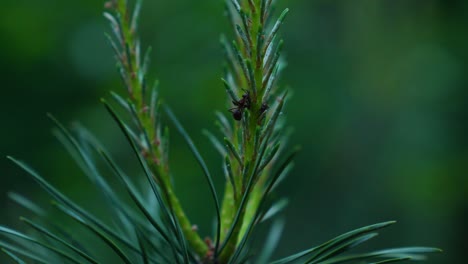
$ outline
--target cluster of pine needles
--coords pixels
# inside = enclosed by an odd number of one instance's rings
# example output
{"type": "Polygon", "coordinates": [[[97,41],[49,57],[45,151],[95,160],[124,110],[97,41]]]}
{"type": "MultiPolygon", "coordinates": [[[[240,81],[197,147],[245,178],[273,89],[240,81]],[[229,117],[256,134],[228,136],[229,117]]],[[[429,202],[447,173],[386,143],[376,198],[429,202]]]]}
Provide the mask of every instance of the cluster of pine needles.
{"type": "Polygon", "coordinates": [[[55,135],[88,178],[103,195],[102,203],[108,210],[106,219],[101,219],[49,183],[27,164],[9,156],[9,159],[26,171],[37,184],[51,196],[53,209],[46,209],[41,205],[17,193],[10,193],[10,198],[30,212],[30,217],[19,218],[28,228],[22,231],[0,226],[0,247],[15,263],[109,263],[113,261],[129,263],[271,263],[275,264],[298,263],[384,263],[424,259],[424,253],[439,252],[436,248],[412,247],[379,250],[363,253],[344,253],[374,238],[379,230],[395,223],[386,222],[360,228],[336,237],[325,243],[278,260],[272,260],[273,253],[280,242],[284,223],[281,213],[288,203],[286,199],[275,200],[271,195],[292,169],[297,148],[290,151],[286,148],[289,133],[282,112],[289,93],[278,84],[285,63],[281,53],[283,45],[279,32],[289,10],[275,14],[275,0],[226,0],[226,16],[232,25],[233,33],[230,37],[222,36],[221,41],[226,59],[222,84],[227,91],[226,110],[217,113],[218,133],[204,132],[222,156],[225,183],[223,196],[219,197],[210,172],[195,144],[169,107],[161,103],[158,94],[158,82],[149,82],[148,77],[151,49],[141,50],[138,23],[143,1],[111,0],[105,3],[104,17],[110,22],[111,33],[108,38],[115,55],[118,70],[126,93],[122,95],[112,92],[110,102],[102,100],[105,107],[125,137],[141,167],[142,175],[132,176],[123,170],[101,143],[87,129],[78,126],[69,130],[50,115],[56,126],[55,135]],[[212,234],[201,235],[187,216],[175,190],[177,179],[173,177],[169,163],[169,128],[163,117],[171,121],[171,126],[182,135],[200,166],[211,192],[215,218],[212,234]],[[259,250],[252,250],[251,238],[260,225],[270,225],[270,231],[259,250]],[[88,231],[92,239],[84,239],[75,233],[69,222],[58,221],[51,211],[58,212],[88,231]],[[116,178],[126,194],[119,191],[110,182],[116,178]],[[103,243],[107,251],[99,250],[103,243]]]}

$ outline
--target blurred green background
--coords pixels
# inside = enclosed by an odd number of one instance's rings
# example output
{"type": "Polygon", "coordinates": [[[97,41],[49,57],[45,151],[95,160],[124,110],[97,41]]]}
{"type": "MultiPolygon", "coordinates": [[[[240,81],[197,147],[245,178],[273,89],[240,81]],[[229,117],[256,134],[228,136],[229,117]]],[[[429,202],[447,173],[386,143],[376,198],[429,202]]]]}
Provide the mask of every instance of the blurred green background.
{"type": "MultiPolygon", "coordinates": [[[[292,175],[281,188],[281,194],[290,197],[290,205],[286,211],[287,224],[277,256],[282,256],[317,244],[351,229],[385,220],[400,221],[375,241],[374,246],[401,246],[424,245],[442,247],[446,253],[431,258],[427,263],[463,263],[468,233],[468,0],[367,0],[345,1],[310,0],[282,0],[279,6],[287,6],[292,10],[283,29],[288,66],[281,83],[293,87],[294,93],[285,112],[294,131],[292,143],[304,146],[292,175]]],[[[10,154],[27,161],[55,184],[72,196],[96,207],[99,203],[91,193],[89,185],[50,133],[52,125],[45,115],[49,111],[68,124],[78,120],[95,132],[130,169],[136,168],[134,160],[125,158],[130,150],[98,100],[112,90],[123,93],[111,54],[103,33],[110,30],[102,16],[103,1],[89,0],[72,1],[52,0],[2,0],[0,6],[0,69],[1,83],[0,106],[0,156],[10,154]]],[[[183,121],[207,159],[215,175],[219,175],[221,160],[200,132],[203,128],[214,129],[214,110],[225,110],[225,95],[220,80],[223,57],[218,40],[221,33],[230,31],[223,13],[223,0],[190,1],[146,0],[141,25],[143,43],[154,47],[152,74],[161,81],[161,94],[183,121]]],[[[179,193],[189,214],[206,234],[213,216],[213,209],[202,174],[181,139],[173,132],[172,141],[172,163],[179,193]]],[[[1,183],[0,188],[1,224],[14,225],[21,211],[7,200],[7,192],[12,189],[39,200],[44,194],[25,174],[1,157],[0,162],[1,183]]],[[[223,182],[220,175],[216,184],[223,182]]]]}

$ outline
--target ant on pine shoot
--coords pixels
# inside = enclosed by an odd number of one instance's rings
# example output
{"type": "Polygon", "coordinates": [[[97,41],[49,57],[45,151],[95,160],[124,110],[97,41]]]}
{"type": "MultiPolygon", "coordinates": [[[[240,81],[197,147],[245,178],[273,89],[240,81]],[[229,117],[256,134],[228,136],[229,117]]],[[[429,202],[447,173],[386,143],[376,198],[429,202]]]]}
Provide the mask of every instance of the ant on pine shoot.
{"type": "MultiPolygon", "coordinates": [[[[251,93],[247,92],[243,94],[241,99],[236,101],[237,100],[233,100],[232,103],[236,106],[228,110],[232,113],[234,119],[238,121],[242,120],[243,113],[245,109],[250,109],[251,103],[250,94],[251,93]]],[[[259,114],[262,115],[268,110],[269,106],[265,103],[263,103],[259,111],[259,114]]]]}
{"type": "Polygon", "coordinates": [[[233,103],[235,107],[228,110],[232,113],[234,119],[238,121],[240,121],[242,118],[243,112],[245,108],[250,109],[251,102],[250,98],[250,94],[249,92],[245,92],[247,93],[243,94],[241,99],[237,101],[233,100],[232,103],[233,103]]]}

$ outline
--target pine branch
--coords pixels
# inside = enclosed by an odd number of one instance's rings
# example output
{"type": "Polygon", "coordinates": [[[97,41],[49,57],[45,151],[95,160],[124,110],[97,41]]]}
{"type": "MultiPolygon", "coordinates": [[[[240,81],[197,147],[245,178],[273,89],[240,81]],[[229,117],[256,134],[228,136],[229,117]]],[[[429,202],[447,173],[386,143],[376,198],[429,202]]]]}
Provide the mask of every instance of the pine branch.
{"type": "Polygon", "coordinates": [[[267,86],[264,80],[269,80],[280,61],[280,47],[275,54],[274,59],[270,59],[269,46],[277,46],[279,42],[277,34],[288,10],[284,11],[277,22],[271,28],[265,17],[271,10],[271,2],[244,0],[239,2],[235,1],[227,1],[227,12],[231,18],[237,39],[233,45],[224,45],[229,63],[230,68],[223,81],[229,95],[233,100],[234,108],[231,109],[234,121],[234,133],[226,136],[225,140],[234,177],[234,182],[240,182],[235,191],[233,183],[226,183],[222,211],[223,218],[221,239],[223,243],[219,251],[221,263],[228,263],[233,255],[238,254],[236,250],[243,247],[242,242],[251,223],[255,222],[254,218],[264,194],[265,184],[270,179],[272,166],[278,153],[277,139],[272,139],[273,128],[276,129],[278,115],[282,112],[285,96],[277,98],[277,102],[272,102],[270,91],[273,85],[267,86]],[[274,106],[273,113],[267,113],[271,102],[274,106]],[[234,202],[231,197],[239,197],[234,202]],[[229,82],[224,80],[234,80],[229,82]]]}
{"type": "Polygon", "coordinates": [[[143,156],[148,164],[155,179],[163,193],[165,201],[176,217],[181,226],[184,236],[200,258],[204,258],[210,249],[198,234],[184,212],[181,204],[173,190],[168,158],[168,132],[162,133],[157,94],[157,84],[149,89],[147,85],[147,71],[149,60],[150,48],[142,59],[137,25],[142,1],[138,0],[131,16],[127,0],[111,0],[105,5],[111,13],[105,13],[113,29],[116,41],[111,39],[111,43],[114,48],[121,76],[128,93],[128,99],[119,100],[137,125],[133,133],[137,134],[136,140],[143,156]]]}

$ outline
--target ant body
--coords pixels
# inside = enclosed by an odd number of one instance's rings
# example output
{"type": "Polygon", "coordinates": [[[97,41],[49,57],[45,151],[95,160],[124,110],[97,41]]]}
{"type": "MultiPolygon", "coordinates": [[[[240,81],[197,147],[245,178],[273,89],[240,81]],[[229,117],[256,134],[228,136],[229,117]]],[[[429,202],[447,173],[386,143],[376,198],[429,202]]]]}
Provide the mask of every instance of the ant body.
{"type": "Polygon", "coordinates": [[[235,106],[236,107],[232,108],[228,110],[232,113],[234,119],[238,121],[240,121],[242,118],[243,112],[245,108],[250,109],[251,101],[249,92],[243,94],[241,99],[237,101],[232,101],[232,102],[235,106]]]}
{"type": "Polygon", "coordinates": [[[266,103],[262,103],[259,113],[261,117],[269,108],[269,105],[266,103]]]}
{"type": "MultiPolygon", "coordinates": [[[[232,113],[234,119],[238,121],[240,121],[242,118],[243,113],[244,109],[250,109],[251,105],[250,92],[245,92],[247,93],[243,94],[241,99],[237,101],[233,100],[232,103],[233,103],[235,107],[228,110],[232,113]]],[[[268,104],[264,102],[259,110],[259,113],[260,117],[263,117],[265,113],[269,108],[268,104]]]]}
{"type": "Polygon", "coordinates": [[[269,108],[269,105],[268,104],[264,102],[261,106],[259,110],[258,125],[260,125],[263,120],[264,120],[266,112],[269,108]]]}

